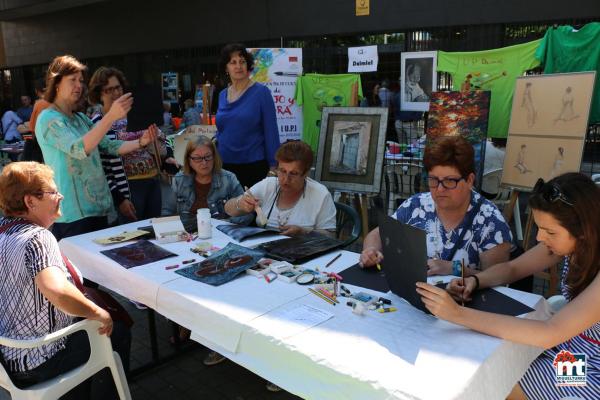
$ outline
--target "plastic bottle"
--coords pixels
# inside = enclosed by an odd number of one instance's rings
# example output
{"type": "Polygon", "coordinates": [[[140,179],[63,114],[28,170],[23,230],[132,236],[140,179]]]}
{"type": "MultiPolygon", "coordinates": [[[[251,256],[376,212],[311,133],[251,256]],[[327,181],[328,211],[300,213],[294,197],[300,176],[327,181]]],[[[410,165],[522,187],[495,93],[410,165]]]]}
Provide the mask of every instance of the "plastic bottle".
{"type": "Polygon", "coordinates": [[[197,209],[197,220],[198,238],[203,239],[210,239],[212,236],[212,230],[211,217],[210,210],[207,208],[197,209]]]}

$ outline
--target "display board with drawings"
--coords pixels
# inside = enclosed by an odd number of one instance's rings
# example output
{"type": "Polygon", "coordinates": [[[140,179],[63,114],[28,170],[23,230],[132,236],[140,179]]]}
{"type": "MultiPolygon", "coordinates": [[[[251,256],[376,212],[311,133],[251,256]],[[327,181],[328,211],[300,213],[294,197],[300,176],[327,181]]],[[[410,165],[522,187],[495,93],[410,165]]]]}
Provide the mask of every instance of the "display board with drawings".
{"type": "Polygon", "coordinates": [[[532,189],[538,179],[542,178],[546,181],[564,173],[579,171],[582,158],[595,79],[596,72],[581,72],[517,77],[513,100],[510,124],[501,184],[505,187],[528,191],[532,189]]]}
{"type": "Polygon", "coordinates": [[[174,149],[174,156],[177,161],[180,165],[184,164],[185,149],[189,141],[196,137],[201,135],[206,136],[212,139],[216,135],[217,131],[217,127],[214,125],[192,125],[184,131],[172,136],[173,143],[174,149]]]}

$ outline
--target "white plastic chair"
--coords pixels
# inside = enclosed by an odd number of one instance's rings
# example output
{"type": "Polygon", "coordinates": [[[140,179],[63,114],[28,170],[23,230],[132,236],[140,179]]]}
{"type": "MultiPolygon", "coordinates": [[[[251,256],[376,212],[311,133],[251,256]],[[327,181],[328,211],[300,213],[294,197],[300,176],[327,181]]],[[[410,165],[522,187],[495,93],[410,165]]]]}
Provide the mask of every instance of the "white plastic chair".
{"type": "Polygon", "coordinates": [[[97,330],[101,325],[98,321],[82,320],[66,328],[40,338],[31,340],[16,340],[0,337],[0,345],[16,348],[33,348],[50,343],[81,330],[86,330],[90,343],[90,358],[86,363],[54,378],[31,386],[24,389],[20,389],[14,385],[3,366],[0,365],[0,386],[6,389],[11,395],[12,400],[53,400],[60,397],[87,379],[106,367],[110,368],[119,396],[121,400],[132,400],[120,357],[117,353],[113,352],[110,340],[106,335],[100,335],[97,330]]]}

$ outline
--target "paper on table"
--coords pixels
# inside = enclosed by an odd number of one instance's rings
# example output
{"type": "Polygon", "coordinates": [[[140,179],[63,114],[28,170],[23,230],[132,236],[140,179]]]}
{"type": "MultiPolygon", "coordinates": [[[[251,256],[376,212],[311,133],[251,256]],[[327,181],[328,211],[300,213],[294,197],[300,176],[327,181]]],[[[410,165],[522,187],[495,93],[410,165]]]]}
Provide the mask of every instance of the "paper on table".
{"type": "Polygon", "coordinates": [[[283,339],[293,336],[310,328],[326,321],[333,317],[333,314],[328,312],[305,304],[302,304],[290,309],[281,308],[272,311],[257,318],[249,324],[257,330],[275,337],[283,339]]]}
{"type": "Polygon", "coordinates": [[[92,240],[96,243],[105,245],[119,243],[135,239],[135,238],[146,235],[149,233],[143,230],[133,230],[135,231],[125,232],[107,237],[101,238],[96,238],[92,240]]]}

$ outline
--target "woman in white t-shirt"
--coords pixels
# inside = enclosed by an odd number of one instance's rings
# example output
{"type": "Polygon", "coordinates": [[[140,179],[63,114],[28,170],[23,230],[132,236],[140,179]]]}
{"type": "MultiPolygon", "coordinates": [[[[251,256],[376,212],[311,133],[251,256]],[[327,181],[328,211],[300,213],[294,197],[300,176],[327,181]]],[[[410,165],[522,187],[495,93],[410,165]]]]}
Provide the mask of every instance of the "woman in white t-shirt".
{"type": "Polygon", "coordinates": [[[276,171],[278,177],[268,177],[257,183],[242,195],[228,201],[225,206],[226,212],[233,217],[257,211],[257,224],[280,229],[283,235],[292,236],[302,235],[316,230],[320,233],[330,234],[336,230],[336,209],[332,198],[326,187],[307,176],[313,161],[313,153],[310,147],[306,143],[299,141],[289,141],[280,146],[275,155],[278,165],[276,171]]]}

